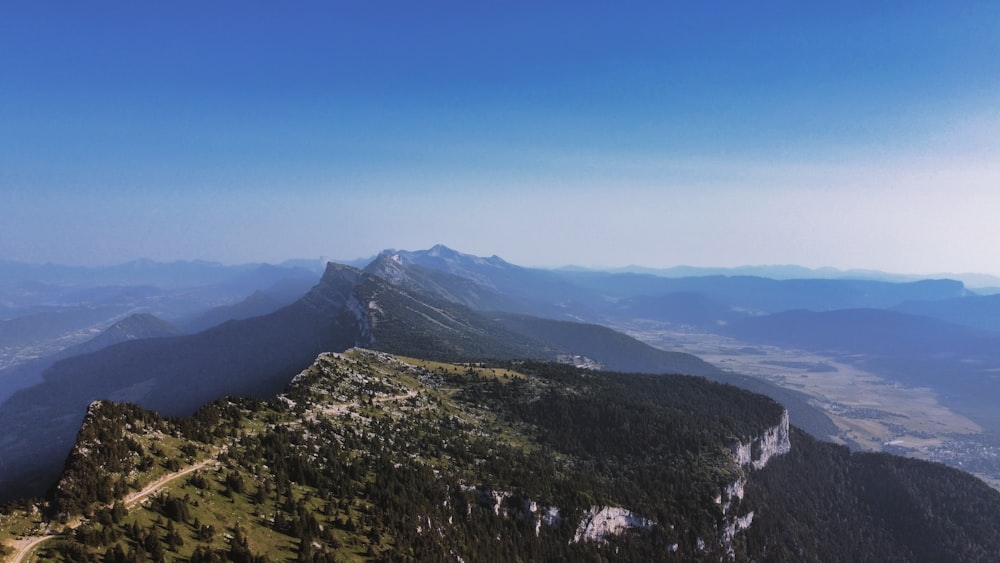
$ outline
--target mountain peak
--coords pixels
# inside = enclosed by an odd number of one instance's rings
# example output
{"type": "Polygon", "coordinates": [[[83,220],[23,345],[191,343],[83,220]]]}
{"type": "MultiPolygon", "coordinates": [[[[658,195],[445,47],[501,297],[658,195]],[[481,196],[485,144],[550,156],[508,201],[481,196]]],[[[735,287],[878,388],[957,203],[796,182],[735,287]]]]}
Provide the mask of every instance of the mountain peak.
{"type": "Polygon", "coordinates": [[[495,254],[489,257],[482,257],[470,254],[462,253],[442,244],[437,244],[426,250],[411,251],[392,249],[385,249],[376,259],[383,256],[391,257],[397,264],[405,265],[410,264],[417,264],[458,274],[467,273],[471,269],[479,268],[483,266],[508,269],[517,267],[504,260],[495,254]]]}
{"type": "Polygon", "coordinates": [[[359,269],[352,266],[332,262],[328,262],[319,284],[341,281],[346,279],[355,280],[362,273],[359,269]]]}
{"type": "Polygon", "coordinates": [[[436,244],[426,252],[428,255],[438,257],[456,257],[460,256],[460,253],[442,244],[436,244]]]}

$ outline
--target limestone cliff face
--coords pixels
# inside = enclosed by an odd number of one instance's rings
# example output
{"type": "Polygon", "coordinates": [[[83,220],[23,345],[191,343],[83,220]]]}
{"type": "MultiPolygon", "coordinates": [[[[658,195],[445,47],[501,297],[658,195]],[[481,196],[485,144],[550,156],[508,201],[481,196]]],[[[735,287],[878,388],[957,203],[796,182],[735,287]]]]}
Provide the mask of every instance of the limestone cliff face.
{"type": "Polygon", "coordinates": [[[758,470],[766,466],[771,457],[789,452],[791,448],[789,437],[789,419],[787,410],[784,410],[778,424],[746,443],[737,442],[732,448],[733,456],[738,466],[745,467],[749,465],[758,470]]]}
{"type": "MultiPolygon", "coordinates": [[[[778,423],[757,436],[745,442],[737,442],[731,448],[737,479],[723,487],[715,501],[723,515],[718,530],[721,545],[730,560],[736,557],[733,541],[739,532],[750,527],[754,521],[755,513],[742,507],[748,476],[754,471],[762,469],[776,456],[789,452],[791,448],[789,437],[789,419],[787,411],[783,411],[778,423]]],[[[588,541],[605,542],[608,537],[620,535],[631,529],[649,528],[656,525],[654,521],[643,517],[625,508],[604,506],[594,506],[585,513],[577,528],[573,542],[588,541]]],[[[698,537],[696,549],[703,552],[708,548],[704,540],[698,537]]],[[[667,552],[676,552],[678,545],[668,545],[667,552]]]]}
{"type": "Polygon", "coordinates": [[[748,469],[759,470],[764,468],[773,457],[787,453],[791,450],[789,435],[789,418],[787,410],[784,410],[778,424],[770,428],[755,438],[745,443],[739,442],[733,445],[731,450],[738,469],[738,478],[727,486],[716,499],[716,503],[722,506],[723,522],[720,528],[721,541],[730,558],[736,556],[732,544],[737,533],[750,527],[754,518],[754,512],[750,511],[744,514],[739,514],[740,503],[743,499],[748,469]]]}
{"type": "Polygon", "coordinates": [[[604,542],[608,536],[615,536],[623,534],[627,530],[635,528],[650,528],[655,524],[652,520],[641,517],[626,509],[619,507],[594,507],[588,510],[581,521],[571,542],[590,541],[604,542]]]}

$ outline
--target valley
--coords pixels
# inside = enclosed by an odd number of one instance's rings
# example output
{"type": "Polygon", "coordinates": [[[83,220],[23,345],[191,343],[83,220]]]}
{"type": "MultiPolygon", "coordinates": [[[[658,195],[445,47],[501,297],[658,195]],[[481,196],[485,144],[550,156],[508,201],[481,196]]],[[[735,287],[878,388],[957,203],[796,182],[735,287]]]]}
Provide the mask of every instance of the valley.
{"type": "Polygon", "coordinates": [[[858,359],[769,345],[750,344],[727,336],[650,321],[637,321],[615,328],[649,344],[665,350],[681,351],[695,355],[727,371],[757,377],[788,389],[802,392],[835,423],[840,432],[834,441],[858,450],[890,452],[919,459],[941,462],[973,473],[994,487],[1000,489],[1000,446],[982,426],[944,403],[934,390],[924,387],[907,387],[849,362],[858,359]]]}

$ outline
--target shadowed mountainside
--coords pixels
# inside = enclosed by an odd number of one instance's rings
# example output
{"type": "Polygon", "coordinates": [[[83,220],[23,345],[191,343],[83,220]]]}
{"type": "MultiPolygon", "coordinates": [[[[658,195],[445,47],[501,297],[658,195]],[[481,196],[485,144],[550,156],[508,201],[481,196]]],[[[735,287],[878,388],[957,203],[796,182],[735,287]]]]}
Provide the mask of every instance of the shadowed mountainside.
{"type": "MultiPolygon", "coordinates": [[[[309,365],[319,353],[359,346],[450,361],[527,358],[554,359],[566,354],[586,354],[594,338],[577,342],[543,343],[463,306],[405,290],[385,280],[350,267],[330,264],[320,283],[297,302],[268,315],[226,323],[195,335],[124,342],[97,352],[60,361],[45,371],[43,383],[20,391],[0,407],[0,426],[9,429],[0,443],[0,494],[30,491],[37,495],[55,476],[55,469],[69,447],[89,402],[98,399],[128,401],[170,415],[187,415],[203,404],[224,395],[270,396],[285,387],[292,375],[309,365]]],[[[662,355],[661,371],[678,372],[703,362],[685,354],[673,355],[647,347],[646,355],[662,355]]],[[[605,364],[611,369],[625,369],[628,354],[607,355],[605,364]]],[[[587,328],[606,334],[607,328],[587,328]]]]}

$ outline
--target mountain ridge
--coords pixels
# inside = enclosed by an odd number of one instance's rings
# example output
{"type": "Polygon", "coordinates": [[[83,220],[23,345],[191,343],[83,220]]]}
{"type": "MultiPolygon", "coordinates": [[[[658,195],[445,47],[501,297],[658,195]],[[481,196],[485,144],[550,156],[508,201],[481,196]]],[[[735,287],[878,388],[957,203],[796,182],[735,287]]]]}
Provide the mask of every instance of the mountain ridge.
{"type": "MultiPolygon", "coordinates": [[[[354,267],[330,263],[319,283],[299,300],[279,310],[260,317],[228,322],[196,334],[119,343],[103,350],[57,362],[44,372],[42,383],[19,391],[0,407],[0,425],[12,430],[0,445],[0,496],[9,498],[13,491],[41,491],[54,476],[54,467],[68,449],[89,401],[106,398],[134,402],[169,415],[185,415],[219,396],[237,394],[267,398],[282,389],[290,377],[308,365],[319,353],[361,346],[452,361],[491,358],[503,359],[526,358],[552,359],[575,351],[536,341],[459,305],[408,291],[354,267]]],[[[614,369],[617,359],[606,356],[604,363],[614,369]]]]}
{"type": "Polygon", "coordinates": [[[1000,494],[971,476],[941,465],[878,454],[852,453],[842,447],[817,442],[788,424],[787,411],[765,397],[690,376],[644,376],[590,371],[559,364],[528,362],[454,364],[399,357],[355,348],[338,354],[322,354],[277,396],[267,401],[229,397],[207,405],[190,417],[170,420],[131,405],[102,401],[92,404],[43,518],[69,520],[67,535],[31,535],[32,506],[8,506],[0,523],[0,542],[14,533],[43,541],[38,549],[46,559],[83,560],[173,557],[194,560],[333,560],[342,557],[369,561],[463,559],[797,561],[991,561],[1000,545],[1000,494]]]}

